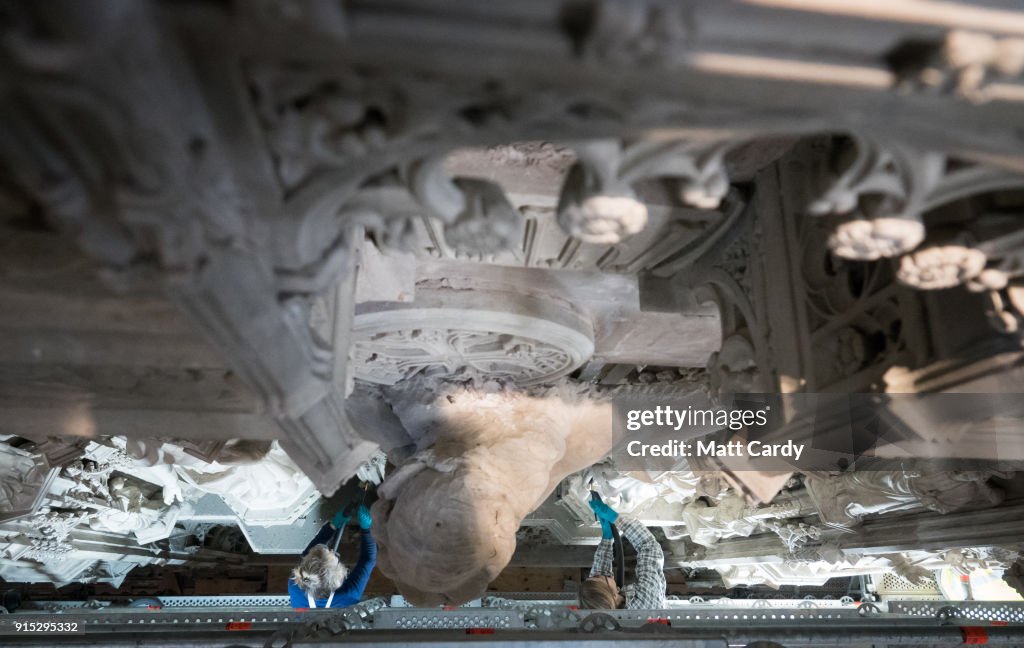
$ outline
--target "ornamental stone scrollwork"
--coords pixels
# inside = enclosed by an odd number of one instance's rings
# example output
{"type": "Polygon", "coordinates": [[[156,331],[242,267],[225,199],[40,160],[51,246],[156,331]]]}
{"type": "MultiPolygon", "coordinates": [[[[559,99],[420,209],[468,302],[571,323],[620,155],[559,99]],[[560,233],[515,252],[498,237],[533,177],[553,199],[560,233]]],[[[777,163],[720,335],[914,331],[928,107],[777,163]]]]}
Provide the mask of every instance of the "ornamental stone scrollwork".
{"type": "Polygon", "coordinates": [[[445,227],[445,235],[448,243],[457,253],[487,255],[509,249],[522,238],[523,220],[521,213],[512,207],[501,188],[493,183],[472,179],[457,179],[456,184],[465,197],[466,208],[460,212],[454,221],[445,227]]]}
{"type": "Polygon", "coordinates": [[[646,205],[639,201],[628,179],[622,176],[621,167],[624,150],[618,141],[606,140],[581,143],[576,148],[579,161],[569,171],[561,192],[557,213],[557,220],[564,232],[586,243],[613,244],[640,231],[646,226],[648,218],[646,205]]]}
{"type": "Polygon", "coordinates": [[[645,140],[622,143],[617,140],[595,140],[574,144],[580,162],[570,169],[562,189],[557,212],[558,223],[566,233],[587,243],[614,244],[642,230],[648,222],[647,206],[639,200],[632,186],[639,181],[656,178],[670,179],[675,182],[680,202],[702,209],[716,209],[731,188],[724,166],[725,152],[736,143],[645,140]]]}
{"type": "Polygon", "coordinates": [[[818,169],[819,176],[826,189],[808,205],[808,212],[818,216],[828,214],[842,217],[843,221],[835,227],[829,241],[829,247],[837,256],[857,260],[868,261],[897,256],[916,248],[925,238],[925,226],[920,217],[928,194],[938,183],[945,168],[945,159],[943,155],[913,150],[900,145],[881,146],[864,137],[854,136],[849,140],[838,145],[828,170],[818,169]]]}
{"type": "Polygon", "coordinates": [[[512,206],[501,187],[496,183],[475,178],[450,178],[443,168],[444,156],[434,156],[412,166],[408,183],[413,194],[431,214],[443,223],[446,242],[457,255],[488,255],[507,250],[522,239],[523,215],[512,206]]]}
{"type": "Polygon", "coordinates": [[[591,356],[594,348],[591,323],[563,307],[522,296],[478,293],[469,301],[460,292],[439,290],[432,296],[419,293],[415,305],[378,303],[361,306],[354,319],[352,361],[356,378],[367,382],[389,385],[417,376],[455,379],[498,379],[524,385],[549,382],[573,371],[591,356]]]}
{"type": "Polygon", "coordinates": [[[463,373],[510,380],[522,384],[552,380],[572,370],[577,361],[569,352],[541,340],[505,333],[459,329],[433,329],[415,328],[374,334],[371,343],[357,340],[353,355],[358,367],[357,378],[380,384],[393,384],[421,373],[429,374],[438,372],[456,376],[463,373]]]}
{"type": "Polygon", "coordinates": [[[557,221],[565,233],[586,243],[597,244],[614,244],[642,230],[646,226],[648,218],[647,207],[636,198],[635,194],[628,185],[613,186],[583,164],[577,164],[571,169],[564,185],[557,213],[557,221]]]}
{"type": "MultiPolygon", "coordinates": [[[[1024,262],[1017,251],[1022,236],[1018,218],[1004,211],[985,213],[969,222],[947,223],[929,234],[920,248],[900,257],[897,279],[906,285],[920,289],[943,289],[963,285],[974,292],[997,291],[1006,288],[1011,279],[1024,274],[1024,262]]],[[[1019,174],[983,165],[961,165],[945,174],[927,197],[925,211],[930,212],[958,202],[997,192],[1017,190],[1024,185],[1024,178],[1019,174]]]]}
{"type": "Polygon", "coordinates": [[[752,284],[752,260],[759,252],[755,223],[743,217],[749,206],[732,194],[730,209],[717,230],[709,236],[703,249],[696,250],[687,266],[680,269],[681,274],[700,287],[698,293],[719,304],[722,320],[723,339],[721,348],[710,355],[707,365],[710,392],[716,399],[720,394],[735,393],[755,393],[770,388],[769,349],[767,332],[764,325],[764,316],[752,284]]]}
{"type": "Polygon", "coordinates": [[[382,148],[385,143],[402,137],[393,124],[401,120],[398,106],[370,90],[370,79],[355,73],[330,77],[286,66],[252,66],[247,71],[254,107],[266,132],[277,175],[286,192],[294,191],[323,170],[344,165],[351,160],[365,157],[382,148]]]}

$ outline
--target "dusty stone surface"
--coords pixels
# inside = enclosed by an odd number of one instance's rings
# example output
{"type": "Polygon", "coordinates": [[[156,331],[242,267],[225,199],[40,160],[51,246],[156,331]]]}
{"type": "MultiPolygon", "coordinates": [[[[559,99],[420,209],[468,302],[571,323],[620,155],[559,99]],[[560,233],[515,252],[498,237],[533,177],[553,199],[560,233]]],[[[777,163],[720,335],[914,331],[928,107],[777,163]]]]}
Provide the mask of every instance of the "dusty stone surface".
{"type": "Polygon", "coordinates": [[[381,497],[372,510],[379,547],[378,568],[396,583],[403,594],[415,605],[459,604],[481,595],[489,582],[508,564],[516,545],[516,533],[524,516],[541,504],[563,477],[597,461],[609,451],[611,443],[611,404],[585,401],[568,392],[543,398],[515,392],[461,390],[441,395],[431,402],[397,403],[396,411],[402,419],[423,429],[423,448],[392,474],[378,490],[381,497]]]}

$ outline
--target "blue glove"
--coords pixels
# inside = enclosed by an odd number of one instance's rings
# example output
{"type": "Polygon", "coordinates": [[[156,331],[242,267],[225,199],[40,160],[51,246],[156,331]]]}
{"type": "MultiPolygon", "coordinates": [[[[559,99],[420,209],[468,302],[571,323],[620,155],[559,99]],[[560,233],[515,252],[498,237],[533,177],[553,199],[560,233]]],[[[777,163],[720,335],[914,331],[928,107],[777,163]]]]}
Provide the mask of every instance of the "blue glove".
{"type": "Polygon", "coordinates": [[[602,501],[594,500],[589,501],[589,505],[600,521],[609,523],[610,524],[614,523],[618,517],[618,513],[602,501]]]}
{"type": "Polygon", "coordinates": [[[372,517],[367,507],[361,504],[358,509],[357,516],[360,529],[365,530],[371,529],[372,521],[372,517]]]}
{"type": "Polygon", "coordinates": [[[345,509],[341,509],[343,510],[338,511],[331,520],[331,524],[337,529],[343,529],[347,525],[350,518],[345,509]]]}
{"type": "Polygon", "coordinates": [[[612,523],[602,519],[600,522],[602,530],[602,539],[613,539],[612,523]]]}

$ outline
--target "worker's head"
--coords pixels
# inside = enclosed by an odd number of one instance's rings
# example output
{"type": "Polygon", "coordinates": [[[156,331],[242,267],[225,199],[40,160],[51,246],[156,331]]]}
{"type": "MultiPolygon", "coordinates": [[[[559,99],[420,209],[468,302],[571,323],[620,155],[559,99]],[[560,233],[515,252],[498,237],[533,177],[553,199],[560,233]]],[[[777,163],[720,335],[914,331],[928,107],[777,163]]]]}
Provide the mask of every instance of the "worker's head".
{"type": "Polygon", "coordinates": [[[614,578],[607,576],[594,576],[584,580],[579,589],[579,604],[582,609],[615,609],[624,607],[625,601],[615,582],[614,578]]]}
{"type": "Polygon", "coordinates": [[[311,548],[292,572],[292,579],[306,594],[311,595],[315,599],[324,599],[341,586],[346,576],[347,570],[341,563],[337,554],[324,544],[318,544],[311,548]]]}

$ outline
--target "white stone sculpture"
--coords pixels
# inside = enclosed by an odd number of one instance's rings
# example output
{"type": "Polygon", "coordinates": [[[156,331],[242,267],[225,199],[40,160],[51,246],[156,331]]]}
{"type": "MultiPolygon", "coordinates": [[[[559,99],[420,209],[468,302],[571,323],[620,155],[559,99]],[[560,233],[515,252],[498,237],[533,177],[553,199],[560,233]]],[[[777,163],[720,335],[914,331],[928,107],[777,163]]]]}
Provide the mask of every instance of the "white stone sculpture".
{"type": "Polygon", "coordinates": [[[466,390],[453,390],[426,403],[396,403],[396,409],[407,425],[414,421],[423,428],[423,449],[398,468],[377,490],[381,498],[372,508],[379,547],[378,565],[408,599],[418,605],[458,604],[480,596],[490,581],[508,564],[516,543],[516,532],[524,516],[539,505],[567,474],[597,461],[611,448],[610,405],[578,400],[573,394],[542,399],[513,392],[482,393],[466,390]]]}

